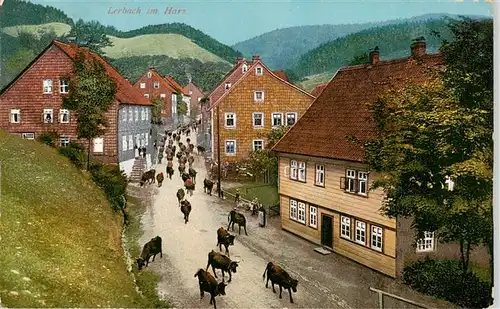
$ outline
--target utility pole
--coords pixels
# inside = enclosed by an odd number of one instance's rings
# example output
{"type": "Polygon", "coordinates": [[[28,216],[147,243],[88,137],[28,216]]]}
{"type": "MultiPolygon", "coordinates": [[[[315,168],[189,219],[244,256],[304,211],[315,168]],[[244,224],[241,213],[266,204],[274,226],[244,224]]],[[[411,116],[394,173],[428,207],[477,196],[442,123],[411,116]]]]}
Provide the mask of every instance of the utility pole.
{"type": "Polygon", "coordinates": [[[221,188],[221,173],[220,152],[220,132],[219,117],[220,119],[219,110],[219,105],[217,104],[216,108],[217,126],[216,124],[217,130],[217,155],[218,181],[218,197],[221,198],[222,189],[221,188]]]}

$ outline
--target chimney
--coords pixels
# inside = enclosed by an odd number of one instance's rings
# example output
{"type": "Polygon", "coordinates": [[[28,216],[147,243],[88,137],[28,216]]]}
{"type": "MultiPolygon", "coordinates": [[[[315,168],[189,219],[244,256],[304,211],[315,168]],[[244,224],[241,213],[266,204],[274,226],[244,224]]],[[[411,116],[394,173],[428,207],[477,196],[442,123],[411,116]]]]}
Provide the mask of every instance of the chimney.
{"type": "Polygon", "coordinates": [[[242,56],[238,56],[236,59],[236,60],[235,64],[238,65],[242,63],[243,61],[243,57],[242,56]]]}
{"type": "Polygon", "coordinates": [[[380,61],[380,57],[379,48],[377,45],[373,50],[370,51],[369,56],[369,60],[371,65],[375,65],[376,64],[380,61]]]}
{"type": "Polygon", "coordinates": [[[255,62],[256,60],[260,60],[260,59],[259,55],[255,54],[257,55],[253,55],[252,58],[252,62],[255,62]]]}
{"type": "Polygon", "coordinates": [[[415,39],[413,39],[413,42],[410,47],[411,49],[411,56],[415,58],[418,58],[424,56],[426,53],[426,46],[425,39],[423,36],[415,39]]]}
{"type": "Polygon", "coordinates": [[[153,67],[149,67],[149,70],[152,71],[156,72],[156,69],[153,67]]]}

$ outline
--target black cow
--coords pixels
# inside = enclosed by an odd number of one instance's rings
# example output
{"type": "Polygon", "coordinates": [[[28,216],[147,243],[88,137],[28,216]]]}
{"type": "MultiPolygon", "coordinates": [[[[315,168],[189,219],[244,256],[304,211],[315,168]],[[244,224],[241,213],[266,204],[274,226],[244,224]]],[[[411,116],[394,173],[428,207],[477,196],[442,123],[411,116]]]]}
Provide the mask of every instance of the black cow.
{"type": "Polygon", "coordinates": [[[224,245],[227,255],[230,256],[228,248],[230,245],[234,245],[234,243],[235,235],[231,235],[227,230],[222,227],[220,227],[217,231],[217,246],[219,246],[219,250],[222,251],[221,246],[224,245]]]}
{"type": "Polygon", "coordinates": [[[147,267],[149,262],[150,257],[152,256],[153,258],[152,262],[154,261],[155,257],[159,252],[160,254],[160,259],[162,256],[162,240],[160,236],[155,236],[157,237],[153,238],[147,243],[144,246],[140,257],[136,259],[137,267],[138,265],[138,270],[141,270],[143,266],[147,267]]]}
{"type": "Polygon", "coordinates": [[[169,179],[172,179],[172,177],[174,173],[173,165],[172,161],[168,161],[166,169],[166,172],[169,177],[169,179]]]}
{"type": "Polygon", "coordinates": [[[269,280],[271,280],[273,292],[276,293],[274,286],[274,284],[278,284],[280,288],[280,293],[279,297],[282,298],[282,289],[288,289],[290,298],[290,302],[293,303],[293,300],[291,290],[293,290],[293,292],[297,292],[297,288],[298,280],[291,278],[288,273],[279,266],[271,262],[270,261],[267,265],[263,275],[263,281],[267,272],[266,288],[268,288],[268,284],[269,280]]]}
{"type": "Polygon", "coordinates": [[[234,224],[237,223],[239,228],[239,236],[241,233],[241,229],[242,225],[244,227],[245,235],[247,235],[248,236],[246,228],[246,220],[243,214],[239,213],[234,210],[231,210],[228,216],[228,218],[229,224],[227,229],[229,230],[229,228],[231,225],[232,223],[232,231],[234,231],[234,224]]]}
{"type": "Polygon", "coordinates": [[[189,157],[187,159],[188,164],[190,168],[191,168],[194,162],[194,157],[191,155],[189,155],[189,157]]]}
{"type": "Polygon", "coordinates": [[[208,270],[209,266],[211,266],[216,279],[217,277],[215,269],[221,269],[224,283],[224,272],[228,272],[229,276],[229,279],[228,283],[230,283],[232,279],[231,273],[236,273],[237,271],[238,262],[229,260],[230,258],[220,253],[216,252],[213,249],[208,255],[208,260],[206,270],[208,270]]]}
{"type": "Polygon", "coordinates": [[[209,193],[207,194],[212,195],[212,191],[214,183],[210,180],[205,178],[204,181],[204,192],[209,193]]]}
{"type": "Polygon", "coordinates": [[[189,166],[188,173],[192,180],[195,185],[196,183],[196,178],[197,172],[194,168],[190,167],[189,166]]]}
{"type": "Polygon", "coordinates": [[[164,176],[162,172],[161,172],[156,176],[157,184],[158,182],[158,187],[161,187],[162,185],[163,179],[164,181],[164,176]]]}
{"type": "Polygon", "coordinates": [[[192,208],[190,202],[186,200],[182,200],[184,201],[181,201],[181,211],[184,215],[185,225],[189,220],[189,215],[191,211],[192,208]]]}
{"type": "Polygon", "coordinates": [[[207,292],[211,294],[210,303],[211,305],[213,301],[214,309],[217,309],[216,304],[215,297],[219,295],[226,295],[225,290],[226,284],[222,282],[218,283],[214,277],[208,272],[200,268],[195,274],[194,277],[198,277],[200,292],[200,299],[204,298],[204,292],[207,292]]]}
{"type": "Polygon", "coordinates": [[[179,188],[176,194],[179,204],[180,207],[181,205],[181,201],[184,199],[185,195],[184,189],[180,188],[180,190],[179,188]]]}
{"type": "Polygon", "coordinates": [[[198,145],[197,148],[198,154],[202,154],[206,151],[205,147],[198,145]]]}
{"type": "Polygon", "coordinates": [[[155,183],[155,176],[156,172],[155,169],[151,169],[150,171],[144,172],[141,178],[140,184],[141,188],[144,184],[149,183],[155,183]]]}
{"type": "Polygon", "coordinates": [[[177,134],[175,133],[173,133],[172,137],[175,141],[176,140],[177,134]]]}
{"type": "Polygon", "coordinates": [[[179,164],[179,165],[178,169],[181,175],[182,177],[182,175],[185,171],[185,165],[183,164],[179,164]]]}

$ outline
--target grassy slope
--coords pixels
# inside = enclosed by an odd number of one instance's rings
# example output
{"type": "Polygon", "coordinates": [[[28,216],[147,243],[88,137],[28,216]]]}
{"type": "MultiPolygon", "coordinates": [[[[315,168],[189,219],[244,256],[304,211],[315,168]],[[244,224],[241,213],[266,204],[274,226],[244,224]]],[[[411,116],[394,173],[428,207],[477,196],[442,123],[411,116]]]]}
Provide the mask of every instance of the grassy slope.
{"type": "Polygon", "coordinates": [[[176,34],[150,34],[146,35],[142,35],[130,38],[121,38],[110,36],[113,46],[105,48],[104,51],[108,57],[115,58],[150,55],[166,55],[172,58],[191,58],[198,59],[203,62],[225,62],[223,59],[211,53],[200,47],[184,36],[176,34]]]}
{"type": "Polygon", "coordinates": [[[309,92],[316,87],[317,84],[322,83],[328,82],[334,75],[336,73],[332,73],[328,72],[327,73],[323,73],[309,76],[305,77],[306,78],[304,81],[297,83],[298,86],[305,90],[309,92]]]}
{"type": "Polygon", "coordinates": [[[127,271],[120,242],[122,218],[117,214],[112,212],[102,191],[83,173],[77,169],[65,158],[57,154],[55,150],[34,141],[23,140],[19,137],[10,135],[0,129],[0,159],[2,163],[2,197],[0,231],[2,239],[2,250],[0,250],[0,296],[4,305],[8,307],[105,307],[139,307],[150,305],[136,293],[132,279],[127,271]]]}
{"type": "Polygon", "coordinates": [[[14,37],[17,37],[19,32],[28,32],[38,34],[39,31],[48,32],[52,30],[58,35],[61,36],[70,32],[71,26],[65,23],[53,22],[54,23],[49,23],[38,25],[24,25],[7,27],[1,28],[2,32],[14,37]]]}
{"type": "Polygon", "coordinates": [[[235,195],[236,189],[239,189],[242,198],[252,201],[256,196],[260,202],[264,205],[273,205],[280,201],[279,200],[278,190],[276,186],[272,185],[248,184],[237,187],[230,189],[227,191],[235,195]]]}

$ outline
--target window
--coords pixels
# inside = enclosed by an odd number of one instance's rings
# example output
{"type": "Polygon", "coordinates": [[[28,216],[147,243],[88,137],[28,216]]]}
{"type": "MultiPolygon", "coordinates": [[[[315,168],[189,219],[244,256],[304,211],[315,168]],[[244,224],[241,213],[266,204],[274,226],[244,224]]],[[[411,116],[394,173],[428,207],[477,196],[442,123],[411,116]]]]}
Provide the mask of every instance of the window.
{"type": "Polygon", "coordinates": [[[445,183],[447,187],[447,188],[449,191],[453,191],[454,187],[454,180],[453,182],[449,176],[445,176],[445,183]]]}
{"type": "Polygon", "coordinates": [[[317,164],[316,167],[315,184],[320,186],[324,186],[325,176],[325,167],[326,166],[317,164]]]}
{"type": "Polygon", "coordinates": [[[172,114],[176,114],[177,112],[177,96],[174,92],[171,96],[171,102],[172,102],[171,106],[172,110],[172,114]]]}
{"type": "Polygon", "coordinates": [[[134,149],[134,146],[133,137],[134,136],[130,135],[128,137],[128,150],[130,150],[134,149]]]}
{"type": "Polygon", "coordinates": [[[371,247],[376,250],[381,251],[382,251],[382,228],[377,226],[372,226],[371,239],[371,247]]]}
{"type": "Polygon", "coordinates": [[[231,83],[225,83],[225,90],[227,90],[231,87],[231,83]]]}
{"type": "Polygon", "coordinates": [[[256,67],[256,75],[259,76],[263,75],[263,68],[261,67],[256,67]]]}
{"type": "Polygon", "coordinates": [[[189,92],[189,95],[192,95],[193,91],[192,93],[192,90],[189,90],[188,94],[189,92]]]}
{"type": "Polygon", "coordinates": [[[248,71],[248,67],[245,63],[242,67],[242,72],[244,73],[248,71]]]}
{"type": "Polygon", "coordinates": [[[148,121],[149,119],[149,109],[147,108],[145,108],[145,120],[148,121]]]}
{"type": "Polygon", "coordinates": [[[298,202],[298,222],[305,224],[306,224],[306,207],[305,203],[301,202],[298,202]]]}
{"type": "Polygon", "coordinates": [[[135,121],[137,122],[139,119],[139,112],[138,107],[135,107],[135,121]]]}
{"type": "Polygon", "coordinates": [[[312,227],[317,228],[317,207],[310,205],[309,208],[309,226],[312,227]]]}
{"type": "Polygon", "coordinates": [[[253,150],[255,151],[264,149],[263,148],[263,140],[253,140],[253,150]]]}
{"type": "Polygon", "coordinates": [[[148,72],[147,75],[148,78],[151,78],[152,74],[151,72],[148,72]]]}
{"type": "Polygon", "coordinates": [[[149,146],[148,145],[149,134],[145,133],[144,136],[144,140],[145,146],[149,146]]]}
{"type": "Polygon", "coordinates": [[[50,79],[47,79],[43,80],[43,93],[47,94],[48,93],[52,93],[52,80],[50,79]]]}
{"type": "Polygon", "coordinates": [[[157,81],[155,81],[153,86],[154,86],[155,89],[158,89],[160,85],[161,84],[157,81]]]}
{"type": "Polygon", "coordinates": [[[253,127],[256,128],[260,128],[264,127],[264,113],[260,113],[261,112],[257,113],[253,113],[252,117],[253,119],[253,127]]]}
{"type": "Polygon", "coordinates": [[[166,98],[166,94],[162,93],[161,95],[160,93],[160,98],[166,98]]]}
{"type": "Polygon", "coordinates": [[[429,232],[425,231],[424,233],[424,237],[418,240],[417,243],[416,251],[419,252],[426,252],[433,251],[434,249],[434,232],[429,232]]]}
{"type": "Polygon", "coordinates": [[[358,193],[361,194],[366,194],[367,192],[367,173],[365,172],[358,172],[358,193]]]}
{"type": "Polygon", "coordinates": [[[235,128],[236,126],[236,117],[235,113],[225,113],[225,127],[228,128],[235,128]]]}
{"type": "Polygon", "coordinates": [[[260,102],[264,100],[264,92],[262,91],[255,91],[254,94],[254,101],[256,102],[260,102]]]}
{"type": "Polygon", "coordinates": [[[65,109],[61,109],[59,113],[59,121],[62,123],[69,123],[69,110],[65,109]]]}
{"type": "Polygon", "coordinates": [[[290,178],[294,180],[297,180],[298,178],[298,162],[295,160],[291,160],[290,165],[291,172],[290,174],[290,178]]]}
{"type": "Polygon", "coordinates": [[[51,109],[44,109],[43,114],[43,119],[44,123],[53,123],[53,110],[51,109]]]}
{"type": "Polygon", "coordinates": [[[298,180],[301,181],[305,182],[306,180],[306,163],[302,161],[298,163],[298,180]]]}
{"type": "Polygon", "coordinates": [[[351,192],[355,192],[355,185],[356,175],[356,171],[352,170],[347,170],[347,182],[346,191],[351,192]]]}
{"type": "Polygon", "coordinates": [[[62,79],[60,80],[59,81],[59,90],[61,94],[67,94],[69,91],[69,81],[67,80],[62,79]]]}
{"type": "Polygon", "coordinates": [[[144,94],[144,97],[149,98],[149,94],[144,94]]]}
{"type": "Polygon", "coordinates": [[[350,239],[350,219],[349,217],[341,216],[341,237],[342,237],[350,239]]]}
{"type": "Polygon", "coordinates": [[[295,220],[299,219],[298,218],[298,205],[297,207],[298,202],[296,201],[291,199],[290,202],[290,219],[295,220]]]}
{"type": "Polygon", "coordinates": [[[20,123],[20,110],[18,109],[12,109],[10,115],[10,122],[13,123],[20,123]]]}
{"type": "Polygon", "coordinates": [[[359,171],[348,169],[346,172],[345,191],[362,195],[367,195],[368,189],[367,187],[368,183],[368,173],[366,172],[359,171]]]}
{"type": "Polygon", "coordinates": [[[282,117],[283,117],[282,113],[272,113],[272,126],[281,126],[282,124],[282,117]]]}
{"type": "Polygon", "coordinates": [[[146,83],[140,83],[140,89],[145,89],[146,87],[146,83]]]}
{"type": "Polygon", "coordinates": [[[133,121],[133,112],[132,107],[128,107],[129,121],[133,121]]]}
{"type": "Polygon", "coordinates": [[[286,112],[286,125],[290,126],[296,123],[297,113],[292,112],[288,112],[287,114],[286,112]]]}
{"type": "Polygon", "coordinates": [[[365,245],[366,243],[366,223],[360,221],[356,221],[356,242],[365,245]]]}
{"type": "Polygon", "coordinates": [[[122,136],[122,151],[126,151],[128,148],[128,143],[127,136],[123,135],[125,136],[122,136]]]}
{"type": "Polygon", "coordinates": [[[235,155],[236,153],[236,141],[234,140],[229,140],[225,141],[225,154],[228,155],[235,155]]]}
{"type": "Polygon", "coordinates": [[[127,107],[125,107],[121,110],[122,116],[122,121],[127,121],[127,107]]]}
{"type": "Polygon", "coordinates": [[[30,140],[34,140],[35,138],[35,134],[33,133],[22,133],[22,138],[25,139],[30,140]]]}
{"type": "Polygon", "coordinates": [[[141,108],[141,119],[142,121],[146,120],[145,111],[145,109],[141,107],[140,110],[141,108]]]}
{"type": "Polygon", "coordinates": [[[93,141],[93,152],[98,153],[102,153],[103,151],[103,138],[99,137],[100,138],[94,138],[93,141]]]}
{"type": "Polygon", "coordinates": [[[70,140],[69,137],[65,136],[61,136],[60,139],[60,145],[61,147],[65,147],[69,145],[70,140]]]}

